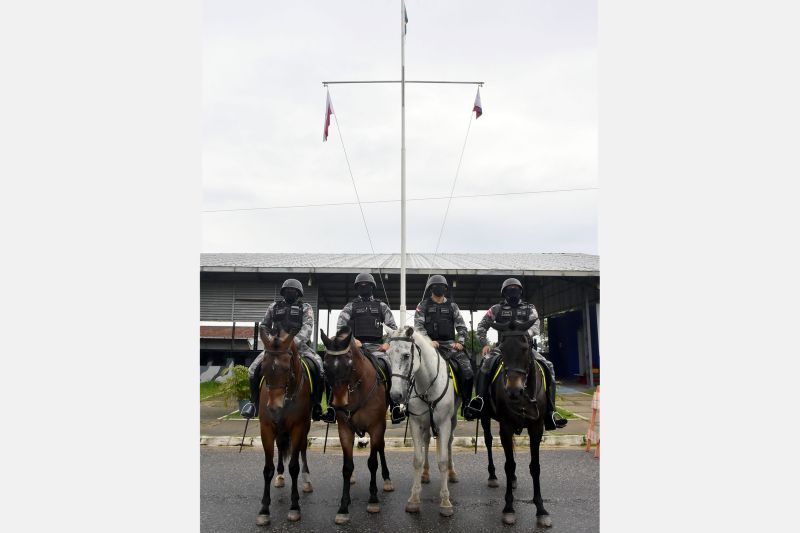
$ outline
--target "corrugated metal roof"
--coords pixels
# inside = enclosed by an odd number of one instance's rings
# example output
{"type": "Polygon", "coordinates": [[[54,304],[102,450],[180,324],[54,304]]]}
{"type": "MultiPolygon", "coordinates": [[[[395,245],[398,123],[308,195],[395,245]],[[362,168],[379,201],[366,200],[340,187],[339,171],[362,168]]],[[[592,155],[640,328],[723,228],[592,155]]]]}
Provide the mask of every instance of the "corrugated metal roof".
{"type": "MultiPolygon", "coordinates": [[[[407,272],[411,274],[435,272],[455,273],[551,275],[599,275],[599,255],[568,253],[512,253],[490,254],[438,254],[412,253],[407,255],[407,272]]],[[[303,253],[298,254],[278,253],[202,253],[200,262],[202,271],[237,272],[350,272],[354,273],[366,270],[380,270],[387,273],[400,272],[400,254],[325,254],[303,253]]]]}

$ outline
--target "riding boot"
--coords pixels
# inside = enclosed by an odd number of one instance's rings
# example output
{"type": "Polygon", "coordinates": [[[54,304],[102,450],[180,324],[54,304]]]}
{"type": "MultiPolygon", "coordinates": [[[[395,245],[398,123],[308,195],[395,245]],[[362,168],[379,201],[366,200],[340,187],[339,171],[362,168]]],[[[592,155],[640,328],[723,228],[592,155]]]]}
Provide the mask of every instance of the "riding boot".
{"type": "Polygon", "coordinates": [[[565,427],[569,421],[560,416],[557,412],[555,407],[556,391],[556,386],[555,381],[550,374],[547,370],[547,413],[544,419],[545,430],[553,430],[565,427]]]}
{"type": "Polygon", "coordinates": [[[473,389],[474,378],[468,378],[463,381],[461,393],[461,399],[462,403],[461,408],[461,412],[462,416],[466,418],[465,412],[466,406],[470,403],[473,389]]]}
{"type": "Polygon", "coordinates": [[[482,411],[484,406],[484,399],[490,383],[489,374],[491,370],[489,360],[485,359],[478,370],[475,385],[475,390],[476,396],[471,399],[466,407],[463,411],[465,419],[469,421],[476,419],[482,411]]]}
{"type": "Polygon", "coordinates": [[[311,416],[312,420],[316,421],[320,420],[322,413],[321,402],[323,387],[323,375],[321,371],[317,366],[316,362],[310,357],[304,356],[304,360],[308,367],[311,380],[311,416]]]}
{"type": "Polygon", "coordinates": [[[336,423],[336,415],[335,410],[331,404],[331,388],[329,383],[325,380],[324,385],[326,397],[327,408],[325,412],[321,415],[320,420],[321,420],[327,423],[336,423]]]}
{"type": "Polygon", "coordinates": [[[260,388],[261,372],[261,367],[259,364],[254,371],[253,376],[249,377],[249,381],[250,397],[249,401],[240,411],[241,416],[249,419],[257,416],[258,406],[258,401],[260,388]]]}

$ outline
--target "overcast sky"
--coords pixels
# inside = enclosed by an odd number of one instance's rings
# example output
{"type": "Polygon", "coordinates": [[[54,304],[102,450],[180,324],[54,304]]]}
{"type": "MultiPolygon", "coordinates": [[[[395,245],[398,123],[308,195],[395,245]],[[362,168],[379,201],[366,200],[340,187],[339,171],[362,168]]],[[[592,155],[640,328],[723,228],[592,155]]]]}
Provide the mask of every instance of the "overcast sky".
{"type": "MultiPolygon", "coordinates": [[[[325,96],[322,80],[400,79],[399,0],[273,2],[205,0],[203,40],[203,210],[212,210],[356,201],[339,135],[334,123],[327,143],[322,142],[325,96]]],[[[597,187],[597,117],[596,0],[550,0],[488,2],[406,0],[409,20],[406,47],[406,79],[485,81],[481,93],[484,115],[472,123],[454,195],[468,195],[554,189],[597,187]]],[[[439,252],[597,252],[597,190],[453,200],[439,252]]],[[[357,205],[210,213],[202,213],[203,252],[371,252],[357,205]]],[[[396,84],[331,86],[332,100],[361,200],[400,200],[400,87],[396,84]]],[[[475,86],[406,85],[407,197],[449,196],[467,130],[475,93],[475,86]]],[[[407,251],[434,252],[447,199],[408,202],[407,251]]],[[[365,204],[364,210],[377,254],[400,252],[400,203],[365,204]]]]}

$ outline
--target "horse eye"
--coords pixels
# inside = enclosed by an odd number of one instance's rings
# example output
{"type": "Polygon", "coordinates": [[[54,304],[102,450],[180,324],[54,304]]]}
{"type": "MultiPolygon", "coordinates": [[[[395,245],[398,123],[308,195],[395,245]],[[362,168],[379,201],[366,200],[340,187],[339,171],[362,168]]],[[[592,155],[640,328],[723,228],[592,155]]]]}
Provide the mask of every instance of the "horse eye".
{"type": "Polygon", "coordinates": [[[405,359],[409,358],[410,354],[407,352],[403,354],[403,358],[405,359]]]}

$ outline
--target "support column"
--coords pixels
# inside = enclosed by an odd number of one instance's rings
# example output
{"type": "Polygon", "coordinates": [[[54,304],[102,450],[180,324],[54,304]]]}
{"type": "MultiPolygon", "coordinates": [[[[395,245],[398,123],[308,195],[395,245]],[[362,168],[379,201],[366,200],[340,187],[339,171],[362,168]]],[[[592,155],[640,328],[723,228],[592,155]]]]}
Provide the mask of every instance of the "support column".
{"type": "Polygon", "coordinates": [[[319,331],[319,301],[317,301],[317,305],[314,310],[314,323],[313,334],[312,332],[313,338],[312,342],[313,344],[312,349],[315,353],[317,351],[319,331]]]}
{"type": "Polygon", "coordinates": [[[585,295],[584,318],[585,324],[584,331],[587,359],[587,384],[590,388],[594,386],[592,347],[592,337],[588,292],[584,288],[585,295]]]}

